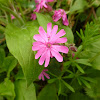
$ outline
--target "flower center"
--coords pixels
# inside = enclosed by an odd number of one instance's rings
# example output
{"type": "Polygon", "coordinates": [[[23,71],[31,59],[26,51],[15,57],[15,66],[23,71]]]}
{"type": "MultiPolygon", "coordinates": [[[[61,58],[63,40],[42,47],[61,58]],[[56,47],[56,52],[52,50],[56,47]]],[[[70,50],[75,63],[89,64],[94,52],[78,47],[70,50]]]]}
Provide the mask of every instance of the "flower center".
{"type": "Polygon", "coordinates": [[[64,15],[64,11],[63,12],[62,10],[61,15],[64,15]]]}
{"type": "Polygon", "coordinates": [[[52,44],[48,43],[45,45],[49,48],[52,46],[50,45],[52,44]]]}

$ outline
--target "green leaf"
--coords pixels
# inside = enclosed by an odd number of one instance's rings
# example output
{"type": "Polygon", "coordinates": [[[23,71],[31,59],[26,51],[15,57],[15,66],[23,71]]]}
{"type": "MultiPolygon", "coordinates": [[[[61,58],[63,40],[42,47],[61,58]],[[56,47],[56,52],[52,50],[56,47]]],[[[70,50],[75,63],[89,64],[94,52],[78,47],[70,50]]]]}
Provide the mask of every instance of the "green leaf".
{"type": "Polygon", "coordinates": [[[0,68],[2,65],[5,57],[5,53],[4,50],[0,48],[0,68]]]}
{"type": "Polygon", "coordinates": [[[88,81],[93,83],[97,83],[98,82],[94,79],[90,77],[81,77],[84,79],[88,81]]]}
{"type": "Polygon", "coordinates": [[[56,89],[54,84],[49,84],[45,86],[40,92],[38,96],[37,100],[45,100],[43,99],[48,100],[57,100],[56,89]]]}
{"type": "Polygon", "coordinates": [[[100,78],[95,78],[96,81],[97,79],[97,83],[93,84],[95,83],[90,83],[91,87],[92,88],[86,88],[85,91],[86,89],[86,94],[92,98],[94,98],[93,100],[99,100],[100,99],[100,82],[100,78]],[[98,98],[99,98],[99,99],[95,99],[98,98]]]}
{"type": "Polygon", "coordinates": [[[80,55],[81,58],[89,59],[91,64],[92,64],[92,67],[96,69],[100,70],[100,18],[98,18],[98,19],[93,22],[95,23],[91,22],[91,23],[86,25],[86,28],[84,32],[85,36],[82,44],[83,44],[84,49],[83,50],[80,55]]]}
{"type": "MultiPolygon", "coordinates": [[[[26,8],[31,8],[33,11],[35,8],[35,6],[36,4],[34,0],[33,0],[29,2],[28,3],[28,7],[26,8]]],[[[22,3],[23,5],[23,0],[22,3]]]]}
{"type": "Polygon", "coordinates": [[[65,85],[62,81],[60,77],[59,76],[58,81],[57,79],[55,83],[57,91],[59,94],[59,96],[64,95],[62,96],[67,96],[67,93],[71,92],[70,91],[68,87],[66,86],[65,85]]]}
{"type": "Polygon", "coordinates": [[[73,89],[74,87],[75,93],[77,91],[81,91],[83,88],[81,80],[80,80],[78,76],[76,79],[72,81],[72,84],[71,82],[73,89]]]}
{"type": "Polygon", "coordinates": [[[11,80],[5,79],[5,81],[0,84],[0,95],[4,96],[8,99],[6,100],[14,100],[15,96],[14,88],[14,84],[10,81],[11,80]]]}
{"type": "Polygon", "coordinates": [[[1,25],[0,26],[0,34],[4,33],[5,32],[5,28],[1,25]]]}
{"type": "Polygon", "coordinates": [[[68,61],[63,63],[65,69],[67,68],[65,67],[71,64],[71,61],[68,61]]]}
{"type": "Polygon", "coordinates": [[[8,1],[9,0],[5,0],[5,3],[4,0],[0,0],[0,3],[6,5],[7,7],[8,1]]]}
{"type": "MultiPolygon", "coordinates": [[[[3,71],[3,72],[0,72],[0,83],[4,81],[4,80],[7,76],[7,73],[3,71]]],[[[0,70],[1,71],[1,68],[0,70]]]]}
{"type": "Polygon", "coordinates": [[[2,96],[0,96],[0,100],[4,100],[2,96]]]}
{"type": "Polygon", "coordinates": [[[96,7],[100,6],[100,0],[92,0],[92,6],[96,7]]]}
{"type": "Polygon", "coordinates": [[[95,43],[95,38],[93,43],[89,43],[88,46],[87,45],[82,53],[81,57],[82,57],[86,58],[90,60],[89,62],[91,63],[93,68],[100,70],[100,40],[97,40],[95,43]]]}
{"type": "Polygon", "coordinates": [[[78,33],[80,32],[76,31],[77,35],[82,39],[82,36],[78,33]]]}
{"type": "Polygon", "coordinates": [[[62,1],[60,0],[58,0],[56,6],[56,8],[59,8],[61,5],[62,1]]]}
{"type": "Polygon", "coordinates": [[[56,62],[58,61],[54,58],[52,58],[50,62],[50,65],[48,67],[49,72],[50,72],[56,76],[62,75],[61,74],[60,66],[62,66],[58,63],[60,62],[56,62]],[[56,66],[56,68],[53,67],[56,66]]]}
{"type": "Polygon", "coordinates": [[[83,47],[84,46],[80,45],[77,50],[77,52],[75,52],[75,53],[74,59],[76,59],[76,58],[80,53],[82,51],[83,47]]]}
{"type": "Polygon", "coordinates": [[[59,79],[59,86],[58,93],[58,97],[61,93],[61,81],[59,79]]]}
{"type": "Polygon", "coordinates": [[[85,80],[81,78],[80,79],[84,84],[85,85],[87,86],[85,87],[91,88],[91,85],[85,80]]]}
{"type": "Polygon", "coordinates": [[[96,14],[99,18],[100,16],[100,12],[99,14],[100,10],[100,7],[98,7],[96,11],[96,14]]]}
{"type": "Polygon", "coordinates": [[[76,66],[81,73],[85,73],[83,69],[77,64],[75,63],[76,66]]]}
{"type": "Polygon", "coordinates": [[[16,96],[15,100],[36,100],[36,98],[35,87],[33,83],[28,87],[27,88],[27,84],[26,81],[22,79],[23,80],[19,80],[15,81],[15,90],[16,96]]]}
{"type": "Polygon", "coordinates": [[[74,93],[73,93],[69,96],[69,100],[92,100],[92,99],[88,97],[89,96],[82,94],[84,93],[76,92],[74,93]]]}
{"type": "Polygon", "coordinates": [[[48,17],[40,13],[36,13],[37,18],[38,22],[40,25],[41,26],[43,27],[46,32],[47,30],[47,24],[51,22],[48,17]]]}
{"type": "Polygon", "coordinates": [[[69,27],[63,26],[60,28],[65,30],[64,31],[67,33],[63,36],[66,37],[67,37],[67,42],[70,43],[74,43],[74,36],[72,31],[69,27]]]}
{"type": "Polygon", "coordinates": [[[20,68],[16,76],[15,77],[16,80],[23,79],[25,79],[22,69],[23,68],[20,68]]]}
{"type": "Polygon", "coordinates": [[[70,9],[70,13],[72,13],[76,11],[78,11],[78,12],[83,10],[87,5],[88,4],[86,0],[76,0],[73,5],[72,5],[70,9]]]}
{"type": "Polygon", "coordinates": [[[62,81],[65,85],[65,86],[71,90],[73,92],[74,92],[76,91],[72,88],[74,87],[72,87],[67,83],[63,80],[62,81]]]}
{"type": "Polygon", "coordinates": [[[92,66],[93,65],[89,63],[89,59],[77,59],[74,61],[80,64],[83,64],[88,66],[92,66]]]}
{"type": "Polygon", "coordinates": [[[50,79],[49,78],[48,83],[52,83],[56,81],[58,79],[56,78],[52,78],[54,79],[50,79]]]}
{"type": "Polygon", "coordinates": [[[7,28],[5,33],[8,49],[9,47],[9,50],[18,61],[20,64],[24,73],[25,77],[27,81],[27,84],[30,85],[37,77],[38,79],[38,76],[43,69],[43,67],[38,64],[37,60],[35,60],[34,53],[32,50],[33,36],[38,33],[38,29],[39,25],[38,25],[37,21],[33,21],[33,22],[28,23],[24,26],[20,28],[17,27],[11,24],[7,26],[7,28]]]}
{"type": "Polygon", "coordinates": [[[17,60],[12,56],[9,56],[4,59],[3,68],[6,72],[7,70],[7,77],[10,77],[10,73],[14,68],[17,64],[17,60]]]}
{"type": "Polygon", "coordinates": [[[98,55],[93,57],[95,58],[92,62],[93,69],[94,68],[100,70],[100,54],[97,53],[96,55],[98,55]]]}
{"type": "Polygon", "coordinates": [[[79,85],[82,85],[80,78],[77,77],[77,78],[79,85]]]}
{"type": "Polygon", "coordinates": [[[85,71],[87,75],[88,76],[93,78],[96,77],[100,77],[100,70],[95,69],[91,67],[92,68],[89,68],[85,71]]]}
{"type": "Polygon", "coordinates": [[[75,75],[72,73],[67,76],[62,77],[65,79],[66,78],[73,78],[75,75]]]}

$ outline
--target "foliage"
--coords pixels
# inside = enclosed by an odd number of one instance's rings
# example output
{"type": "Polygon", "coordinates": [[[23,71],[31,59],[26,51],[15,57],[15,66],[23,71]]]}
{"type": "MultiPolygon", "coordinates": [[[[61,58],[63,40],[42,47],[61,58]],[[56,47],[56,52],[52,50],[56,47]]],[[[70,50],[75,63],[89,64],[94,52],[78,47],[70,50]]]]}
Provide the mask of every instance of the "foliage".
{"type": "Polygon", "coordinates": [[[50,0],[46,1],[47,9],[45,6],[40,8],[39,12],[34,12],[38,5],[34,0],[0,0],[0,100],[100,100],[100,85],[99,87],[100,80],[100,0],[51,0],[53,2],[49,2],[50,0]],[[35,57],[36,52],[32,50],[32,46],[34,41],[33,36],[39,33],[39,27],[42,26],[46,33],[47,31],[47,24],[52,22],[52,28],[54,25],[58,25],[58,33],[62,28],[67,33],[63,36],[67,38],[67,42],[59,44],[69,48],[68,54],[59,53],[63,56],[63,62],[58,62],[55,58],[51,56],[50,62],[48,67],[46,68],[42,65],[39,65],[38,61],[35,57]],[[65,26],[62,21],[62,18],[55,22],[53,20],[53,16],[56,10],[60,9],[64,9],[68,19],[69,25],[65,26]],[[47,79],[44,74],[45,81],[39,80],[38,78],[43,69],[44,69],[48,69],[47,74],[50,75],[50,79],[47,79]],[[32,14],[36,14],[36,19],[34,20],[30,18],[32,14]]]}

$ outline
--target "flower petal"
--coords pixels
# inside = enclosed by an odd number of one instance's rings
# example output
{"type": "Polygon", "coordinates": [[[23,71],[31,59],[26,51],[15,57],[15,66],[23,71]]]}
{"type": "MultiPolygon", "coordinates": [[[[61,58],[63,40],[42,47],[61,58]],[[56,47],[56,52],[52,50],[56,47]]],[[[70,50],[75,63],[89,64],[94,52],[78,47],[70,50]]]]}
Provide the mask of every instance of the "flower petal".
{"type": "Polygon", "coordinates": [[[42,55],[39,60],[39,64],[42,65],[43,65],[44,61],[45,61],[46,57],[47,50],[45,50],[45,51],[42,55]]]}
{"type": "Polygon", "coordinates": [[[51,32],[51,36],[49,42],[51,42],[55,40],[56,39],[55,35],[56,35],[58,29],[58,25],[55,25],[52,30],[51,32]]]}
{"type": "Polygon", "coordinates": [[[61,38],[59,38],[54,42],[59,43],[63,43],[67,42],[67,38],[65,37],[61,38]]]}
{"type": "MultiPolygon", "coordinates": [[[[44,2],[43,6],[46,8],[48,7],[44,2]]],[[[41,10],[43,8],[42,6],[41,10]]]]}
{"type": "Polygon", "coordinates": [[[46,47],[44,46],[46,45],[41,42],[34,42],[32,48],[33,51],[36,51],[44,47],[46,47]]]}
{"type": "Polygon", "coordinates": [[[48,23],[47,26],[47,32],[48,38],[50,36],[52,28],[52,23],[48,23]]]}
{"type": "Polygon", "coordinates": [[[44,73],[41,72],[39,76],[38,75],[39,80],[41,80],[42,74],[44,73]]]}
{"type": "Polygon", "coordinates": [[[61,37],[65,35],[67,33],[63,30],[65,29],[61,29],[56,35],[57,37],[61,37]]]}
{"type": "Polygon", "coordinates": [[[40,26],[39,28],[39,32],[42,38],[47,42],[48,42],[48,40],[45,30],[43,29],[44,28],[40,26]]]}
{"type": "Polygon", "coordinates": [[[69,25],[69,23],[67,17],[67,15],[64,20],[63,18],[63,24],[67,26],[69,25]]]}
{"type": "Polygon", "coordinates": [[[15,15],[14,17],[11,13],[11,19],[15,19],[15,15]]]}
{"type": "Polygon", "coordinates": [[[46,58],[45,63],[45,67],[47,67],[50,61],[50,50],[48,48],[48,51],[46,53],[46,58]]]}
{"type": "Polygon", "coordinates": [[[56,50],[55,51],[61,52],[64,53],[68,53],[69,50],[68,47],[64,46],[56,45],[52,45],[52,48],[56,50]]]}
{"type": "Polygon", "coordinates": [[[39,41],[35,42],[33,42],[33,46],[42,45],[43,45],[45,44],[39,41]]]}
{"type": "Polygon", "coordinates": [[[43,42],[44,43],[45,42],[43,38],[42,38],[40,34],[37,34],[32,37],[37,41],[43,42]]]}
{"type": "Polygon", "coordinates": [[[48,71],[48,69],[44,69],[43,71],[48,71]]]}
{"type": "Polygon", "coordinates": [[[43,48],[39,49],[35,56],[35,59],[38,59],[42,54],[45,50],[44,46],[43,48]]]}
{"type": "Polygon", "coordinates": [[[42,80],[45,81],[44,76],[42,73],[42,80]]]}
{"type": "Polygon", "coordinates": [[[50,79],[49,74],[48,74],[44,72],[43,71],[44,76],[48,79],[50,79]]]}
{"type": "Polygon", "coordinates": [[[32,12],[31,17],[30,19],[35,20],[36,18],[36,14],[33,14],[32,12]]]}
{"type": "Polygon", "coordinates": [[[57,33],[58,27],[58,25],[54,25],[54,26],[52,30],[51,35],[53,36],[57,33]]]}
{"type": "Polygon", "coordinates": [[[33,44],[32,49],[34,51],[36,51],[42,48],[43,46],[44,48],[44,45],[40,45],[34,46],[33,44]]]}
{"type": "Polygon", "coordinates": [[[48,4],[47,5],[46,11],[47,10],[49,12],[51,12],[53,10],[51,6],[48,4]]]}
{"type": "Polygon", "coordinates": [[[35,0],[35,3],[39,3],[39,0],[35,0]]]}
{"type": "Polygon", "coordinates": [[[63,57],[61,56],[59,52],[53,49],[51,51],[52,55],[56,58],[58,62],[62,62],[63,61],[63,57]]]}
{"type": "Polygon", "coordinates": [[[34,12],[39,12],[40,8],[40,7],[39,3],[37,6],[36,4],[36,10],[35,8],[34,12]]]}
{"type": "Polygon", "coordinates": [[[56,22],[61,18],[61,12],[59,11],[55,11],[53,17],[53,21],[56,22]]]}

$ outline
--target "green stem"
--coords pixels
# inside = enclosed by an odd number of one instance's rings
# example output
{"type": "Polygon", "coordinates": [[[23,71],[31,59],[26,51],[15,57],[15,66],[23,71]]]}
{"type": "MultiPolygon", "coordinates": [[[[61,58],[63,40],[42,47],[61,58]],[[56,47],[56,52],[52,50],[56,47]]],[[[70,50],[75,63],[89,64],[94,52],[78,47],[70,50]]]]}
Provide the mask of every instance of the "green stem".
{"type": "Polygon", "coordinates": [[[49,71],[48,70],[48,74],[49,74],[57,78],[57,76],[49,71]]]}

